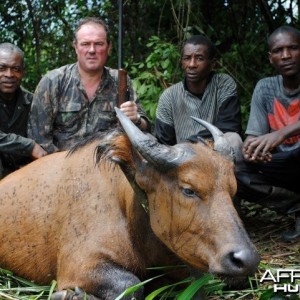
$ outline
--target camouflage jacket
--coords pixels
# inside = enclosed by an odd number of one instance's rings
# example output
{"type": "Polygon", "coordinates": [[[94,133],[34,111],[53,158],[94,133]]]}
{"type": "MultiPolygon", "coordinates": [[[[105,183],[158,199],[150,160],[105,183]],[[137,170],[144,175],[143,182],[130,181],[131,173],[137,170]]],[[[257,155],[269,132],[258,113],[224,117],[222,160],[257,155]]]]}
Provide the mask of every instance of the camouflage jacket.
{"type": "MultiPolygon", "coordinates": [[[[49,153],[68,149],[76,143],[89,135],[99,131],[104,131],[113,127],[118,123],[114,109],[117,103],[118,89],[118,70],[108,68],[104,68],[101,82],[92,101],[88,101],[88,97],[81,82],[77,63],[58,68],[47,73],[42,79],[38,85],[34,94],[29,124],[29,136],[35,140],[49,153]]],[[[127,76],[127,85],[129,88],[129,100],[138,102],[136,94],[133,89],[131,80],[127,76]]],[[[147,118],[140,105],[138,105],[138,109],[141,116],[147,118]]]]}
{"type": "Polygon", "coordinates": [[[17,92],[17,96],[15,108],[13,115],[11,116],[8,109],[7,102],[0,97],[0,157],[4,168],[6,168],[12,171],[18,168],[22,165],[24,165],[31,161],[31,155],[34,144],[33,140],[27,137],[27,128],[28,116],[32,99],[32,94],[21,87],[17,92]]]}

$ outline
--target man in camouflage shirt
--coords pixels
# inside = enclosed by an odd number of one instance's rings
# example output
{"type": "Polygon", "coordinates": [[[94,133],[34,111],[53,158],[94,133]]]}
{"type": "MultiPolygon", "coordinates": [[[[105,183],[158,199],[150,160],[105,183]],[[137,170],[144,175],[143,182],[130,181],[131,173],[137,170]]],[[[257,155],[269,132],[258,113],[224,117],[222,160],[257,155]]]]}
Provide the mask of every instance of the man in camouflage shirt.
{"type": "MultiPolygon", "coordinates": [[[[118,71],[105,66],[111,50],[111,44],[107,25],[100,19],[90,17],[81,20],[75,31],[75,38],[73,43],[77,56],[77,63],[64,66],[49,72],[42,78],[35,91],[30,116],[28,135],[39,142],[48,153],[69,149],[72,145],[93,133],[106,130],[113,127],[117,124],[117,120],[114,109],[117,104],[118,90],[118,71]]],[[[137,102],[137,97],[129,77],[127,75],[127,84],[129,92],[129,100],[121,105],[120,109],[142,130],[150,131],[150,123],[141,107],[137,102]]]]}
{"type": "Polygon", "coordinates": [[[28,116],[32,99],[32,94],[21,87],[20,86],[24,73],[25,64],[24,63],[24,54],[18,47],[10,43],[2,43],[0,46],[0,179],[6,175],[14,171],[35,159],[39,158],[47,154],[34,140],[27,138],[27,128],[28,116]]]}

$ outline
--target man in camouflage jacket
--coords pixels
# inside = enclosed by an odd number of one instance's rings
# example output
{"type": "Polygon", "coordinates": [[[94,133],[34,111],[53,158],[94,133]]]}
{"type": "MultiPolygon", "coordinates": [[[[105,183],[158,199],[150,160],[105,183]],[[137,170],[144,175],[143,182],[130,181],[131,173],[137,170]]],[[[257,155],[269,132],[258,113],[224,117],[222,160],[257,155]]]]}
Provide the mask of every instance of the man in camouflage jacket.
{"type": "MultiPolygon", "coordinates": [[[[105,66],[111,50],[107,25],[102,20],[95,18],[86,18],[80,21],[75,33],[74,46],[77,56],[77,62],[48,72],[42,79],[38,85],[34,95],[29,125],[29,136],[39,142],[48,153],[65,150],[84,138],[98,131],[104,131],[115,126],[118,122],[113,108],[117,105],[118,89],[118,71],[105,66]]],[[[127,84],[129,92],[129,99],[119,107],[140,129],[150,131],[150,123],[138,102],[130,79],[127,75],[127,84]]]]}

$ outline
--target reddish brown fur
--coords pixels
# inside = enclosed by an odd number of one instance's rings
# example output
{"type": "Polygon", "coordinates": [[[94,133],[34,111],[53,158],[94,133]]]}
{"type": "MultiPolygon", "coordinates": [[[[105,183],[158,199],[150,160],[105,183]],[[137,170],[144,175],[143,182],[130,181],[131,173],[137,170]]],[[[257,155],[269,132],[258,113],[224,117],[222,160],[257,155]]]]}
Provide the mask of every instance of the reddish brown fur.
{"type": "Polygon", "coordinates": [[[162,173],[144,162],[134,153],[126,136],[109,137],[105,142],[109,145],[99,163],[95,163],[95,150],[100,142],[96,141],[79,149],[67,157],[65,152],[56,153],[38,160],[3,179],[0,184],[0,267],[10,269],[16,274],[43,284],[49,283],[53,279],[57,279],[59,289],[72,288],[78,286],[95,295],[102,279],[101,265],[108,262],[118,265],[137,275],[142,274],[147,266],[172,263],[167,251],[159,240],[186,262],[201,270],[226,273],[222,264],[223,257],[226,251],[242,245],[255,252],[232,205],[231,198],[235,194],[236,186],[232,164],[201,144],[186,145],[193,148],[195,156],[177,168],[162,173]],[[134,195],[133,190],[119,167],[108,161],[111,157],[124,161],[134,174],[138,185],[148,194],[151,228],[149,224],[149,218],[134,195]],[[188,188],[196,192],[197,197],[186,197],[181,188],[188,188]],[[110,139],[114,142],[110,146],[110,139]]]}

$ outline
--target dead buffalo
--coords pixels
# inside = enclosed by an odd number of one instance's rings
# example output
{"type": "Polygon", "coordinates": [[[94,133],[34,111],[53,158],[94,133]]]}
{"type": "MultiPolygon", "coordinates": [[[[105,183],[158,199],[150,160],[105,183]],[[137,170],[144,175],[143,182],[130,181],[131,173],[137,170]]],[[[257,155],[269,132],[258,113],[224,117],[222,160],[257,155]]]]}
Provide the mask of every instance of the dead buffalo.
{"type": "MultiPolygon", "coordinates": [[[[137,284],[148,266],[169,264],[173,262],[171,253],[196,269],[231,278],[240,278],[255,273],[259,258],[234,208],[231,200],[236,191],[236,182],[233,171],[233,163],[201,143],[184,143],[170,147],[158,144],[152,137],[144,134],[117,110],[119,118],[126,133],[118,129],[78,146],[69,153],[63,152],[52,154],[34,162],[4,178],[0,183],[0,267],[12,270],[15,274],[45,285],[55,278],[59,292],[54,294],[53,299],[73,299],[72,293],[68,289],[79,287],[89,294],[88,299],[114,299],[128,287],[137,284]],[[141,203],[146,203],[149,209],[147,213],[141,203]]],[[[142,291],[137,291],[135,297],[142,300],[142,291]]],[[[83,299],[85,295],[79,294],[74,299],[83,299]]]]}

